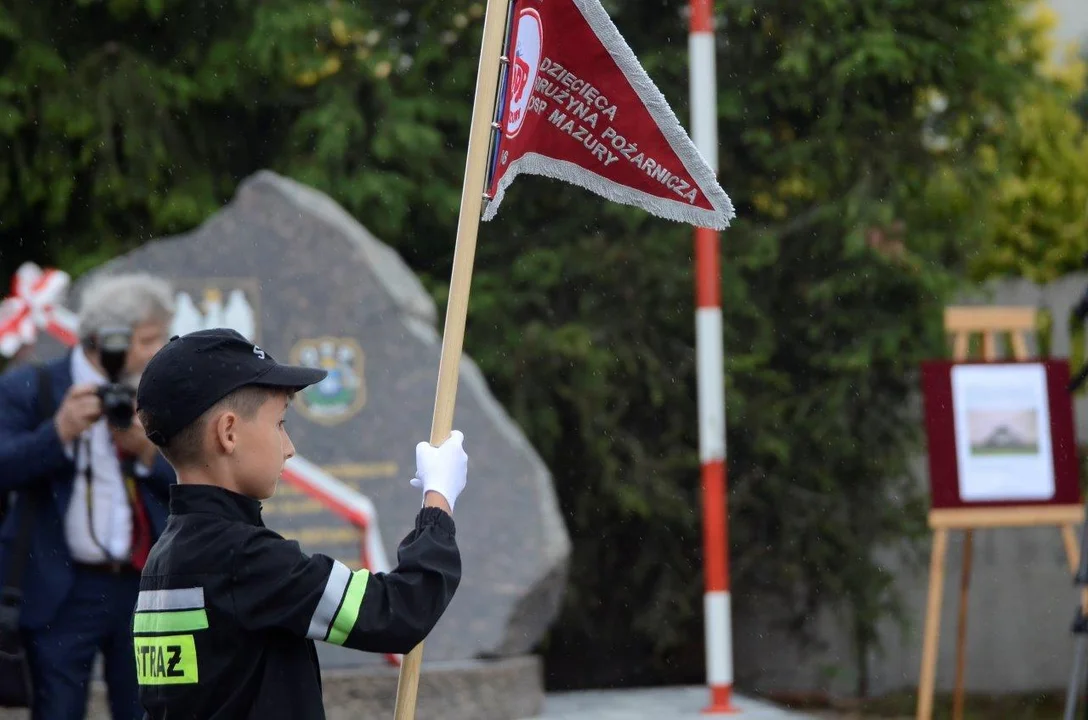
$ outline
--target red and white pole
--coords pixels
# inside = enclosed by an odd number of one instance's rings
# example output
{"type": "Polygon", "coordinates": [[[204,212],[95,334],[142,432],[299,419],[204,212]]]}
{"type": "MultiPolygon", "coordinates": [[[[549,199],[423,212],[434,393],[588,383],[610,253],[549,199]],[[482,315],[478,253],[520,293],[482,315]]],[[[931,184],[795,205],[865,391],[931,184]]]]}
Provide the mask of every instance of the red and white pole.
{"type": "MultiPolygon", "coordinates": [[[[710,703],[703,713],[714,714],[735,712],[731,699],[733,681],[731,615],[728,565],[725,398],[719,236],[716,231],[701,227],[695,229],[696,337],[699,437],[703,497],[705,650],[710,703]]],[[[717,102],[712,0],[690,0],[689,68],[693,142],[716,175],[718,171],[717,102]]]]}

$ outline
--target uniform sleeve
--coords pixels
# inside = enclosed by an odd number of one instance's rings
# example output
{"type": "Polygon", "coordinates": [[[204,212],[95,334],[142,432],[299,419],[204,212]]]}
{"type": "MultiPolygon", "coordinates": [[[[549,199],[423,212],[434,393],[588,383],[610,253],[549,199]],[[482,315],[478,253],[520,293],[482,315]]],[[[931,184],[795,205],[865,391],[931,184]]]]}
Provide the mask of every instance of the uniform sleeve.
{"type": "Polygon", "coordinates": [[[389,573],[352,572],[346,565],[324,555],[306,556],[296,542],[283,539],[271,532],[260,532],[245,542],[236,560],[233,592],[236,616],[243,627],[250,630],[280,629],[312,639],[364,651],[406,653],[422,641],[442,616],[460,581],[461,567],[453,520],[438,508],[425,508],[417,515],[415,527],[398,547],[398,566],[389,573]]]}

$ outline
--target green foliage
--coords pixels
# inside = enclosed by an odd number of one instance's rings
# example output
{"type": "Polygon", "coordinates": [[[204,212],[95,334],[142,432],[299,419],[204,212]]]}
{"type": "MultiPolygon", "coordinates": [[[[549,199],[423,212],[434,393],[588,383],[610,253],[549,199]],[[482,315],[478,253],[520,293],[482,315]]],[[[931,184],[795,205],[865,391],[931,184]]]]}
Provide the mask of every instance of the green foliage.
{"type": "MultiPolygon", "coordinates": [[[[1082,259],[1088,249],[1088,126],[1076,106],[1076,100],[1086,89],[1086,65],[1082,60],[1057,67],[1043,66],[1045,76],[1027,92],[1015,115],[1004,126],[996,145],[982,147],[976,162],[993,176],[996,189],[986,199],[982,251],[972,259],[971,272],[977,280],[997,276],[1017,276],[1044,283],[1083,268],[1082,259]]],[[[1050,36],[1058,21],[1054,13],[1040,12],[1023,26],[1038,54],[1048,57],[1053,50],[1050,36]]]]}
{"type": "Polygon", "coordinates": [[[941,310],[966,255],[976,245],[979,202],[994,180],[968,160],[995,135],[994,122],[1007,116],[1031,80],[1035,57],[1010,43],[1020,3],[1000,2],[963,4],[923,2],[878,3],[835,1],[796,4],[783,2],[729,3],[729,42],[718,62],[739,80],[726,94],[722,136],[733,139],[722,151],[725,183],[739,198],[741,224],[727,235],[727,256],[748,289],[742,307],[726,306],[731,328],[748,327],[729,347],[752,355],[731,367],[730,440],[734,489],[732,499],[736,587],[764,589],[783,604],[783,619],[800,633],[820,609],[837,608],[851,621],[858,692],[867,691],[866,659],[875,648],[877,621],[898,609],[890,573],[877,558],[924,531],[917,481],[911,477],[910,460],[919,447],[920,425],[913,402],[919,360],[942,354],[941,310]]]}
{"type": "Polygon", "coordinates": [[[418,3],[410,11],[395,5],[337,2],[154,0],[89,3],[43,0],[0,9],[0,136],[10,151],[0,155],[0,224],[4,229],[3,270],[27,255],[53,254],[79,271],[152,236],[191,228],[228,200],[238,180],[258,167],[270,167],[334,194],[381,235],[437,237],[455,219],[463,161],[450,139],[465,136],[475,64],[468,24],[482,15],[482,4],[418,3]]]}
{"type": "MultiPolygon", "coordinates": [[[[918,494],[907,467],[920,431],[911,406],[918,360],[941,352],[940,311],[955,274],[983,240],[981,208],[1001,179],[980,161],[1033,81],[1038,57],[1032,45],[1012,41],[1022,3],[1006,0],[948,3],[935,0],[722,0],[718,65],[722,181],[739,210],[736,226],[722,235],[728,401],[732,575],[739,613],[774,606],[798,633],[821,608],[850,619],[862,692],[877,622],[896,608],[890,575],[877,556],[923,529],[918,494]]],[[[113,0],[103,3],[38,0],[0,11],[0,133],[12,151],[0,157],[0,273],[27,256],[79,272],[148,237],[191,227],[228,199],[239,179],[265,166],[328,192],[405,256],[440,300],[447,289],[483,6],[468,0],[424,0],[395,4],[316,0],[113,0]]],[[[572,584],[562,616],[545,649],[552,686],[700,680],[702,673],[700,518],[696,423],[691,228],[658,221],[559,183],[526,176],[507,195],[501,217],[481,229],[466,346],[551,467],[574,541],[572,584]]],[[[606,4],[613,18],[681,118],[688,114],[685,0],[606,4]]]]}
{"type": "Polygon", "coordinates": [[[1002,146],[1000,164],[1016,170],[1001,170],[995,192],[989,200],[991,209],[986,226],[989,237],[985,251],[976,258],[971,269],[977,278],[1001,275],[1021,276],[1043,284],[1082,267],[1082,258],[1088,250],[1088,137],[1084,121],[1073,111],[1071,95],[1041,86],[1031,92],[1032,101],[1018,113],[1018,121],[1002,146]]]}

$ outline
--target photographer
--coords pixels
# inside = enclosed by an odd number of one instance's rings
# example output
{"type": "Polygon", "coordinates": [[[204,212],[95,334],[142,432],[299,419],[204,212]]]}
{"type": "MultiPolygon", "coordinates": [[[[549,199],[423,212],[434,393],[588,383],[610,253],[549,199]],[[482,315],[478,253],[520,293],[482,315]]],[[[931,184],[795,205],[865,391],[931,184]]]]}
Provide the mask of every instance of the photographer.
{"type": "Polygon", "coordinates": [[[134,392],[146,363],[165,344],[173,313],[172,291],[164,281],[145,275],[122,275],[100,279],[84,292],[79,315],[79,345],[64,357],[42,367],[51,387],[39,388],[39,369],[21,366],[0,375],[0,492],[15,492],[16,504],[0,528],[0,571],[6,576],[20,549],[16,542],[22,513],[33,512],[25,555],[19,623],[33,684],[33,720],[81,720],[85,717],[89,682],[96,657],[101,652],[113,720],[136,720],[141,717],[131,642],[131,621],[144,560],[166,521],[169,486],[176,482],[173,471],[147,438],[134,411],[134,392]],[[53,417],[40,418],[39,393],[44,390],[55,400],[53,417]]]}

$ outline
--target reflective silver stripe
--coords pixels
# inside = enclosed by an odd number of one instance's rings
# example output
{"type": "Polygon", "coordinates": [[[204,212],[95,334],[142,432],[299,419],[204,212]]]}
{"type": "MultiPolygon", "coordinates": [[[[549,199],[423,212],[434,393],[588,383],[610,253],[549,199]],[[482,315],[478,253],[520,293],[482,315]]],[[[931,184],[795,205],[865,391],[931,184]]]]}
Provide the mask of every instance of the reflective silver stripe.
{"type": "Polygon", "coordinates": [[[150,611],[201,609],[205,607],[203,588],[198,586],[193,588],[146,591],[139,592],[136,608],[137,612],[150,611]]]}
{"type": "Polygon", "coordinates": [[[306,638],[314,640],[324,640],[333,621],[352,575],[348,567],[339,561],[334,560],[324,591],[311,619],[306,638]]]}

